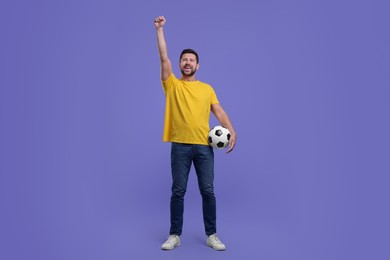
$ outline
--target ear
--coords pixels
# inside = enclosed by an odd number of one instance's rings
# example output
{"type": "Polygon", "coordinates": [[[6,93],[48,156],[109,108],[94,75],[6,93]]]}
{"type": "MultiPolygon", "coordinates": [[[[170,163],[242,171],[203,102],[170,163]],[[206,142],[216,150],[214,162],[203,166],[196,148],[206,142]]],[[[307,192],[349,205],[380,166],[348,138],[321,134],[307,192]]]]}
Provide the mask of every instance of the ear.
{"type": "Polygon", "coordinates": [[[201,64],[197,64],[196,70],[198,70],[200,65],[201,64]]]}

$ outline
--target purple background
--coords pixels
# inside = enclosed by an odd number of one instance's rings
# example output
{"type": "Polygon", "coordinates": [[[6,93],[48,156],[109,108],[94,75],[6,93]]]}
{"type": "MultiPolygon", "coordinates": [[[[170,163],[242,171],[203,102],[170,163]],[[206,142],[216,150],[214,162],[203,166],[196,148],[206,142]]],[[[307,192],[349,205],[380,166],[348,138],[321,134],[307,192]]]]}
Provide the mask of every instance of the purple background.
{"type": "MultiPolygon", "coordinates": [[[[384,1],[307,0],[291,1],[85,1],[37,1],[1,1],[0,8],[1,39],[0,74],[0,204],[0,259],[272,259],[309,259],[390,259],[390,228],[389,221],[390,126],[389,117],[390,105],[389,4],[384,1]],[[225,252],[216,252],[205,246],[200,196],[192,170],[186,197],[185,221],[181,247],[172,252],[164,252],[159,249],[167,235],[169,227],[170,165],[170,145],[161,141],[165,101],[159,78],[160,69],[153,18],[159,14],[167,17],[166,36],[175,74],[179,75],[177,63],[180,51],[188,47],[196,49],[200,55],[199,79],[212,85],[238,132],[237,148],[230,155],[216,150],[216,188],[219,235],[229,249],[225,252]]],[[[210,125],[218,123],[212,117],[210,125]]]]}

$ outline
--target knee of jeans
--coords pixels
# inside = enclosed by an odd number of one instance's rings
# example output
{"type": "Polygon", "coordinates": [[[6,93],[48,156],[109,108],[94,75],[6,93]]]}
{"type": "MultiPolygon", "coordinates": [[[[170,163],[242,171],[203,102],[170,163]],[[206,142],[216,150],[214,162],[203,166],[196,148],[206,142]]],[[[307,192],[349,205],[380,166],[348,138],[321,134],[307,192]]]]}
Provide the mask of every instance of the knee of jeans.
{"type": "Polygon", "coordinates": [[[201,194],[203,198],[215,198],[213,187],[207,187],[209,188],[204,188],[200,190],[201,194]]]}
{"type": "Polygon", "coordinates": [[[187,191],[183,188],[177,187],[173,187],[172,190],[172,197],[175,198],[183,198],[186,192],[187,191]]]}

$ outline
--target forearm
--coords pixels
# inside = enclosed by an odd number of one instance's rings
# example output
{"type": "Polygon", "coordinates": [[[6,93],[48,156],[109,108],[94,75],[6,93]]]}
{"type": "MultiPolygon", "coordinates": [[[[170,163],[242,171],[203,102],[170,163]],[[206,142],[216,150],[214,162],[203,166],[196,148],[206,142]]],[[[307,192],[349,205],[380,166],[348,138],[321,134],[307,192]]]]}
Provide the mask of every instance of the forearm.
{"type": "Polygon", "coordinates": [[[230,133],[235,135],[235,131],[233,126],[226,112],[222,112],[216,116],[221,125],[226,128],[230,131],[230,133]]]}
{"type": "Polygon", "coordinates": [[[164,34],[163,27],[156,29],[157,35],[157,41],[159,53],[161,61],[162,62],[167,61],[169,60],[168,55],[167,46],[164,34]]]}

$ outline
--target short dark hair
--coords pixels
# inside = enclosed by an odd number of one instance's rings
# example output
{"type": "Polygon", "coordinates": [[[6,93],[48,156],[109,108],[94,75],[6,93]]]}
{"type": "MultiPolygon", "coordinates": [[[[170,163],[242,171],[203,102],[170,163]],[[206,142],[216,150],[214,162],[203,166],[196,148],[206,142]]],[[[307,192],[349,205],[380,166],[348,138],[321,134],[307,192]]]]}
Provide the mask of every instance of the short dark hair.
{"type": "Polygon", "coordinates": [[[199,62],[199,58],[198,54],[195,50],[191,49],[184,49],[181,54],[180,57],[180,61],[181,61],[183,54],[190,53],[190,54],[194,54],[196,56],[196,60],[198,64],[199,62]]]}

